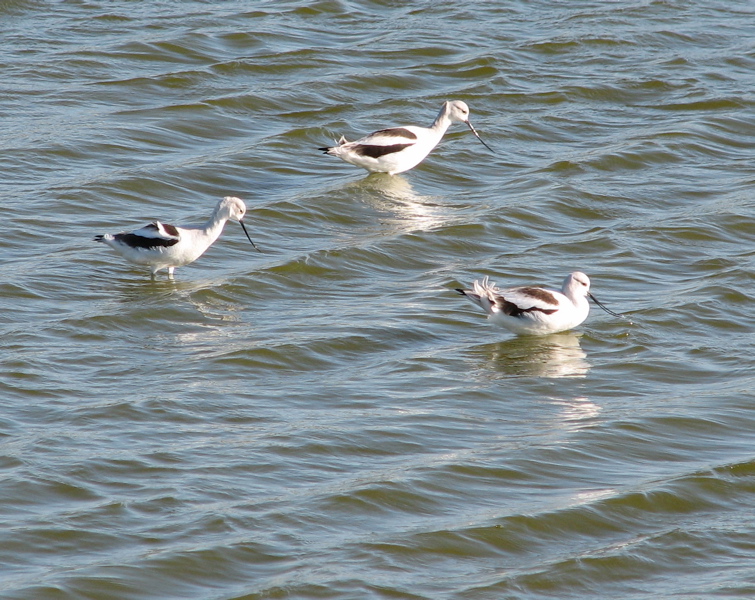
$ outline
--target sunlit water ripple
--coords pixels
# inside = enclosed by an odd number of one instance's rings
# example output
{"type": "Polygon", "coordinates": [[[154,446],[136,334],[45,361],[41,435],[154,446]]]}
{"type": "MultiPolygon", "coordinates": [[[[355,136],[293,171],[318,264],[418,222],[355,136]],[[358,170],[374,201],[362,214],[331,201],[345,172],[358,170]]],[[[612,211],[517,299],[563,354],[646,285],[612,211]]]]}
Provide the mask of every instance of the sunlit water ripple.
{"type": "Polygon", "coordinates": [[[9,599],[526,598],[745,598],[755,594],[753,319],[755,8],[747,1],[413,2],[346,0],[236,2],[46,2],[18,0],[0,3],[2,177],[0,435],[0,597],[9,599]],[[558,283],[575,268],[589,273],[597,297],[627,317],[626,322],[596,311],[574,332],[528,340],[495,329],[452,289],[486,275],[501,285],[558,283]],[[224,195],[237,195],[248,203],[247,225],[264,254],[254,253],[235,222],[200,261],[155,280],[90,240],[96,234],[137,226],[151,219],[200,223],[224,195]],[[372,176],[315,150],[343,134],[350,139],[386,125],[429,124],[445,99],[465,100],[478,131],[497,152],[489,153],[459,124],[420,167],[399,176],[372,176]]]}

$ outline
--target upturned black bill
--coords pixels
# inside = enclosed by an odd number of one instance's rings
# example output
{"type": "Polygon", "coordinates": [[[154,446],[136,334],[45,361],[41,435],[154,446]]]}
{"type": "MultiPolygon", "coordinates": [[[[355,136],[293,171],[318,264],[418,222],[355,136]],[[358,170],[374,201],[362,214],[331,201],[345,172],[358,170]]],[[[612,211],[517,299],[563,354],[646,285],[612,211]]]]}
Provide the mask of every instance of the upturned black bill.
{"type": "Polygon", "coordinates": [[[614,312],[609,309],[596,299],[592,293],[587,294],[593,302],[602,309],[610,315],[624,319],[627,318],[622,315],[614,312]]]}
{"type": "Polygon", "coordinates": [[[473,133],[482,144],[489,150],[495,154],[495,151],[483,140],[482,139],[476,130],[473,126],[470,121],[465,121],[465,122],[473,133]]]}
{"type": "Polygon", "coordinates": [[[255,244],[249,235],[247,230],[243,222],[243,221],[240,220],[238,221],[245,233],[247,238],[255,249],[259,252],[261,253],[261,251],[255,244]]]}

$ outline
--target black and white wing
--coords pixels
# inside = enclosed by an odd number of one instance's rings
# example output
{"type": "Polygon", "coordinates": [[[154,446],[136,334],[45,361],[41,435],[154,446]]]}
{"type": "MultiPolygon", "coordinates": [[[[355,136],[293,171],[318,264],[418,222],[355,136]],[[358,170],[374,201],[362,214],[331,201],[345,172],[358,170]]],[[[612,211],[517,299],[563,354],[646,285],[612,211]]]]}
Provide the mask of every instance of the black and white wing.
{"type": "Polygon", "coordinates": [[[540,312],[546,314],[553,314],[560,308],[559,298],[551,291],[535,287],[520,287],[501,290],[486,277],[481,282],[475,281],[472,290],[457,289],[456,291],[465,296],[480,306],[489,314],[501,313],[515,317],[520,317],[529,313],[540,312]]]}
{"type": "Polygon", "coordinates": [[[398,152],[415,145],[419,137],[408,127],[396,127],[377,131],[354,142],[347,142],[343,137],[339,142],[339,146],[331,148],[319,148],[326,153],[333,153],[329,151],[338,148],[351,151],[360,156],[366,156],[377,159],[382,156],[398,152]]]}
{"type": "Polygon", "coordinates": [[[552,292],[543,288],[533,287],[520,287],[499,291],[495,296],[495,306],[501,312],[510,316],[519,317],[529,313],[539,312],[548,315],[555,313],[560,307],[560,303],[558,297],[552,292]]]}
{"type": "Polygon", "coordinates": [[[172,246],[178,243],[180,239],[180,234],[177,228],[172,225],[162,224],[158,220],[140,229],[127,233],[121,233],[114,236],[115,240],[132,248],[140,248],[149,249],[172,246]]]}

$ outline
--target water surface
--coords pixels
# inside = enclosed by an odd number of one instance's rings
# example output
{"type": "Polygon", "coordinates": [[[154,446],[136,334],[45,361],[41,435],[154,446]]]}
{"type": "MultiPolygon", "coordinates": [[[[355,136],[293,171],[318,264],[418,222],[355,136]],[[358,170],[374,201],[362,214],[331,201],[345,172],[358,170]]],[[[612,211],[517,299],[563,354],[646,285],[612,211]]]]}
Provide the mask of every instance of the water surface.
{"type": "Polygon", "coordinates": [[[351,0],[240,2],[1,2],[0,186],[4,223],[0,244],[0,480],[0,597],[11,599],[255,599],[746,598],[755,594],[753,319],[755,11],[746,1],[414,2],[351,0]],[[501,285],[557,285],[576,268],[590,274],[596,296],[631,322],[595,310],[575,332],[521,339],[493,327],[452,289],[486,275],[501,285]],[[248,207],[247,227],[264,254],[254,253],[235,222],[200,261],[154,280],[91,239],[96,234],[140,226],[150,220],[201,223],[225,194],[243,197],[248,207]],[[447,98],[468,102],[473,124],[497,153],[490,153],[459,124],[421,166],[400,176],[373,176],[315,150],[344,134],[349,139],[388,125],[428,125],[447,98]]]}

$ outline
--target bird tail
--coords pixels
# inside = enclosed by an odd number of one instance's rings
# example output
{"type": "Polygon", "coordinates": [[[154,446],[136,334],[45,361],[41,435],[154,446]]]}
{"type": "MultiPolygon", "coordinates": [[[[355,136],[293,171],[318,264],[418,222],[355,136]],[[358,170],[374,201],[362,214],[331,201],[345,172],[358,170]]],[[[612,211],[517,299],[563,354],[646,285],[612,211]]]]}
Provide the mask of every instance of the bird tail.
{"type": "Polygon", "coordinates": [[[471,290],[465,290],[460,288],[456,288],[455,291],[463,296],[464,296],[479,306],[482,307],[481,297],[477,294],[476,294],[471,290]]]}
{"type": "Polygon", "coordinates": [[[475,281],[473,285],[474,291],[478,295],[493,299],[496,293],[499,291],[495,284],[495,283],[489,281],[489,277],[485,276],[481,281],[475,281]]]}
{"type": "Polygon", "coordinates": [[[472,290],[465,290],[458,287],[455,291],[464,296],[488,312],[491,305],[495,303],[495,293],[497,290],[494,283],[490,282],[487,276],[481,281],[474,281],[472,290]]]}
{"type": "Polygon", "coordinates": [[[344,136],[340,136],[342,137],[337,141],[335,146],[318,148],[321,151],[325,154],[334,154],[333,150],[335,150],[340,146],[344,144],[348,143],[344,136]]]}
{"type": "Polygon", "coordinates": [[[100,234],[94,236],[93,240],[99,242],[104,242],[104,235],[100,234]]]}

